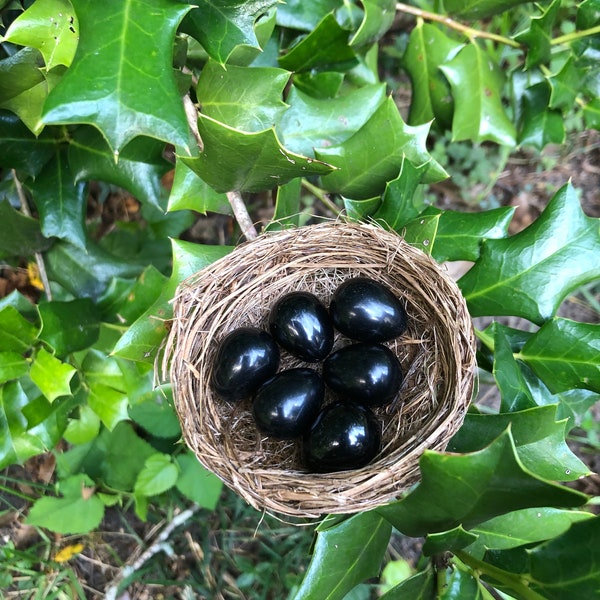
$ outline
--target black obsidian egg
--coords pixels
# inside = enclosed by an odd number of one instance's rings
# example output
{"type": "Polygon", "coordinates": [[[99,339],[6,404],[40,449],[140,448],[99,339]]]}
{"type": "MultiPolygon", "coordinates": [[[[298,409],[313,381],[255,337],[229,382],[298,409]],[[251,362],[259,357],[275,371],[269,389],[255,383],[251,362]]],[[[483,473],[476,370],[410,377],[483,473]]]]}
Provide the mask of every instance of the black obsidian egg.
{"type": "Polygon", "coordinates": [[[325,388],[321,377],[315,370],[308,368],[295,368],[281,371],[264,383],[255,394],[253,404],[253,413],[256,424],[260,431],[274,438],[281,439],[292,439],[303,435],[312,424],[320,410],[324,398],[325,388]]]}
{"type": "Polygon", "coordinates": [[[232,401],[237,401],[250,396],[269,378],[275,374],[279,366],[280,354],[276,343],[268,333],[260,329],[252,327],[241,327],[228,333],[220,343],[215,358],[211,382],[213,389],[223,400],[232,401]]]}
{"type": "Polygon", "coordinates": [[[407,326],[407,315],[403,305],[390,289],[376,281],[365,277],[357,277],[344,281],[335,291],[330,304],[330,313],[335,327],[342,333],[352,339],[367,342],[381,342],[390,340],[402,334],[407,326]]]}
{"type": "Polygon", "coordinates": [[[324,407],[304,439],[303,448],[304,461],[307,468],[314,472],[319,472],[323,473],[361,468],[369,463],[379,452],[381,441],[381,433],[380,424],[370,409],[358,404],[337,401],[324,407]]]}
{"type": "Polygon", "coordinates": [[[381,406],[391,401],[399,391],[403,378],[401,367],[397,357],[389,348],[380,344],[356,343],[344,347],[331,354],[325,361],[323,365],[323,377],[325,382],[333,391],[350,400],[360,402],[368,406],[381,406]]]}
{"type": "Polygon", "coordinates": [[[272,308],[269,317],[269,328],[274,339],[286,350],[308,362],[315,362],[324,359],[333,347],[334,331],[328,311],[318,298],[311,293],[298,291],[287,294],[280,298],[272,308]]]}

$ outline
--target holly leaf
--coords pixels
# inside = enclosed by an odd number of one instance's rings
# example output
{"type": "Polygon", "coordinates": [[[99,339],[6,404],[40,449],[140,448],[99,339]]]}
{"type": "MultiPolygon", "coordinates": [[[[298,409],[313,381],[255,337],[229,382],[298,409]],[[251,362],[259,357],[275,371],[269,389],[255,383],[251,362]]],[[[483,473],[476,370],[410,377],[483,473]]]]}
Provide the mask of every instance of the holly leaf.
{"type": "Polygon", "coordinates": [[[510,315],[521,316],[539,324],[552,317],[563,299],[579,286],[600,277],[600,264],[598,260],[600,249],[599,220],[585,215],[581,209],[575,190],[570,183],[562,187],[553,197],[540,217],[526,229],[510,238],[484,241],[480,258],[475,264],[459,281],[459,285],[468,303],[472,316],[497,315],[510,315]]]}
{"type": "Polygon", "coordinates": [[[100,323],[94,303],[89,298],[80,298],[69,301],[61,301],[41,302],[38,307],[42,327],[38,338],[47,343],[54,351],[57,356],[62,357],[76,351],[85,349],[93,345],[98,340],[100,323]]]}
{"type": "Polygon", "coordinates": [[[213,246],[196,244],[172,239],[173,271],[168,281],[155,301],[127,330],[115,346],[113,355],[131,360],[145,362],[153,362],[162,341],[167,332],[167,323],[172,314],[172,306],[170,302],[174,295],[177,287],[184,279],[222,257],[232,250],[230,246],[213,246]]]}
{"type": "Polygon", "coordinates": [[[362,4],[364,9],[364,14],[363,19],[358,29],[350,41],[350,46],[360,46],[374,43],[382,37],[385,32],[389,30],[394,21],[396,13],[394,0],[363,0],[362,4]]]}
{"type": "Polygon", "coordinates": [[[507,429],[485,449],[465,454],[445,454],[426,450],[420,460],[422,479],[418,486],[403,499],[380,508],[376,511],[390,521],[393,526],[406,535],[417,537],[430,533],[445,531],[461,525],[468,529],[493,517],[523,508],[548,505],[568,508],[583,505],[587,499],[585,495],[539,478],[524,467],[517,454],[512,433],[507,429]]]}
{"type": "Polygon", "coordinates": [[[29,361],[17,352],[8,351],[6,352],[0,351],[0,385],[10,380],[17,379],[26,374],[29,370],[29,361]]]}
{"type": "Polygon", "coordinates": [[[293,86],[286,100],[289,105],[288,109],[283,115],[277,127],[277,132],[280,136],[284,145],[292,151],[308,156],[314,156],[314,149],[335,146],[342,143],[365,124],[385,99],[385,87],[382,83],[373,85],[366,85],[341,96],[333,98],[314,98],[293,86]]]}
{"type": "Polygon", "coordinates": [[[33,199],[39,212],[42,233],[47,238],[56,237],[66,240],[81,249],[85,249],[87,236],[85,226],[85,222],[87,199],[87,188],[83,183],[75,184],[72,170],[67,157],[66,149],[58,147],[55,156],[42,170],[36,178],[27,184],[32,194],[33,199]]]}
{"type": "Polygon", "coordinates": [[[596,129],[600,130],[600,98],[595,98],[583,106],[583,112],[584,120],[586,128],[592,129],[596,129]]]}
{"type": "Polygon", "coordinates": [[[362,127],[342,144],[315,150],[316,157],[337,167],[338,170],[322,178],[322,185],[326,190],[339,193],[353,199],[369,199],[384,192],[387,182],[398,177],[405,156],[416,168],[426,164],[428,168],[424,178],[426,182],[438,181],[446,176],[439,164],[432,159],[425,146],[429,125],[414,127],[409,126],[404,123],[392,98],[388,97],[362,127]]]}
{"type": "Polygon", "coordinates": [[[291,74],[283,69],[268,67],[241,67],[230,65],[225,69],[215,61],[209,61],[203,68],[199,78],[196,93],[202,109],[202,113],[235,129],[246,132],[257,132],[266,130],[276,125],[287,108],[282,99],[283,93],[291,74]]]}
{"type": "Polygon", "coordinates": [[[80,38],[74,59],[69,69],[49,95],[44,107],[43,122],[59,124],[82,123],[93,125],[98,128],[106,139],[115,158],[128,142],[140,135],[156,138],[187,147],[188,125],[172,68],[172,49],[176,29],[189,7],[166,0],[123,0],[111,2],[110,8],[94,0],[71,0],[79,20],[80,38]]]}
{"type": "Polygon", "coordinates": [[[278,231],[290,227],[296,227],[300,224],[301,200],[301,179],[294,179],[288,183],[277,188],[275,200],[275,208],[273,217],[271,221],[266,227],[266,231],[278,231]]]}
{"type": "Polygon", "coordinates": [[[38,328],[24,317],[12,306],[5,306],[0,312],[0,351],[18,352],[22,354],[29,351],[38,333],[38,328]]]}
{"type": "Polygon", "coordinates": [[[409,244],[417,248],[426,254],[430,254],[435,244],[439,219],[439,215],[432,215],[430,216],[421,216],[414,219],[405,224],[402,229],[403,238],[409,244]]]}
{"type": "Polygon", "coordinates": [[[342,6],[343,4],[342,0],[311,0],[308,2],[305,0],[289,0],[277,6],[277,24],[282,27],[306,31],[313,31],[324,17],[342,6]]]}
{"type": "Polygon", "coordinates": [[[357,65],[357,59],[354,51],[349,44],[349,31],[339,25],[333,13],[328,13],[311,32],[279,59],[280,66],[285,69],[296,72],[307,72],[315,69],[322,70],[345,70],[357,65]]]}
{"type": "Polygon", "coordinates": [[[561,4],[561,0],[553,0],[551,4],[538,16],[531,17],[528,29],[516,35],[514,39],[527,47],[527,54],[525,64],[526,69],[530,70],[538,65],[550,62],[551,52],[551,42],[553,34],[553,29],[561,4]]]}
{"type": "Polygon", "coordinates": [[[353,516],[332,527],[318,533],[311,561],[300,587],[294,596],[295,600],[305,600],[316,598],[323,600],[342,600],[350,590],[365,579],[379,575],[381,562],[389,541],[391,528],[385,519],[373,512],[365,512],[353,516]]]}
{"type": "Polygon", "coordinates": [[[561,318],[554,318],[543,325],[526,343],[517,358],[524,360],[543,381],[554,394],[575,388],[587,389],[600,393],[600,325],[583,323],[561,318]]]}
{"type": "Polygon", "coordinates": [[[450,38],[437,26],[419,20],[411,32],[402,62],[403,66],[408,73],[411,80],[412,96],[408,121],[412,125],[425,123],[435,119],[444,128],[451,126],[454,103],[449,84],[439,67],[449,61],[463,48],[464,44],[450,38]]]}
{"type": "Polygon", "coordinates": [[[563,116],[561,111],[549,108],[550,98],[550,90],[547,82],[541,82],[527,88],[524,92],[522,99],[522,110],[519,121],[520,125],[519,141],[520,145],[531,145],[541,150],[549,143],[562,144],[565,138],[565,129],[563,116]]]}
{"type": "Polygon", "coordinates": [[[521,4],[529,3],[532,0],[445,0],[444,7],[448,14],[470,20],[483,19],[508,10],[521,4]]]}
{"type": "Polygon", "coordinates": [[[155,139],[139,136],[126,145],[120,154],[118,162],[114,161],[114,155],[99,131],[92,127],[79,127],[71,137],[68,156],[73,178],[76,182],[98,180],[115,184],[127,190],[136,198],[142,202],[148,202],[162,211],[162,199],[165,193],[161,183],[161,178],[171,166],[163,157],[164,144],[155,139]]]}
{"type": "Polygon", "coordinates": [[[78,21],[69,0],[37,0],[11,23],[3,39],[19,45],[38,49],[43,55],[48,71],[58,65],[69,66],[74,56],[78,40],[78,21]]]}
{"type": "Polygon", "coordinates": [[[55,154],[56,140],[52,134],[47,130],[42,131],[39,136],[35,136],[16,115],[0,109],[0,166],[9,169],[13,168],[18,171],[22,171],[31,177],[35,177],[55,154]]]}
{"type": "Polygon", "coordinates": [[[52,403],[59,396],[71,395],[70,382],[76,372],[75,368],[68,364],[63,362],[47,351],[40,347],[32,363],[30,371],[30,376],[32,380],[37,386],[45,397],[52,403]]]}
{"type": "Polygon", "coordinates": [[[232,53],[239,46],[246,46],[260,49],[254,26],[257,19],[276,4],[276,0],[206,0],[193,7],[182,23],[182,30],[198,40],[211,58],[224,65],[232,53]]]}
{"type": "Polygon", "coordinates": [[[94,483],[86,474],[76,474],[60,482],[61,497],[44,496],[36,501],[31,508],[26,520],[27,524],[46,528],[61,534],[82,534],[91,531],[99,526],[104,514],[104,504],[94,493],[94,483]]]}
{"type": "Polygon", "coordinates": [[[565,442],[566,420],[556,421],[556,405],[541,406],[515,412],[486,415],[474,413],[468,414],[462,427],[451,440],[448,446],[447,451],[466,453],[480,450],[492,442],[509,427],[514,439],[516,452],[525,469],[539,477],[553,481],[572,481],[590,474],[589,468],[573,454],[565,442]]]}
{"type": "Polygon", "coordinates": [[[576,65],[574,56],[569,56],[558,72],[548,79],[551,91],[549,105],[550,109],[571,109],[575,103],[577,97],[580,92],[581,82],[584,77],[580,68],[576,65]]]}
{"type": "Polygon", "coordinates": [[[431,566],[429,564],[425,569],[410,577],[381,596],[379,600],[432,600],[436,594],[436,577],[431,566]]]}
{"type": "Polygon", "coordinates": [[[13,208],[7,200],[0,201],[0,221],[3,226],[3,232],[0,238],[0,258],[22,256],[29,256],[38,251],[45,250],[53,243],[43,236],[40,230],[40,223],[35,219],[26,216],[13,208]]]}
{"type": "Polygon", "coordinates": [[[439,214],[439,223],[436,235],[436,243],[432,255],[438,262],[459,260],[474,261],[479,258],[483,239],[500,239],[508,236],[508,228],[515,209],[511,207],[505,207],[479,212],[470,213],[458,211],[447,210],[443,211],[429,206],[422,214],[427,215],[439,214]]]}
{"type": "Polygon", "coordinates": [[[474,42],[465,46],[440,68],[450,83],[454,100],[454,114],[452,124],[452,140],[471,140],[475,142],[490,141],[507,146],[515,146],[516,131],[513,124],[506,114],[502,100],[502,91],[504,79],[502,72],[496,63],[481,46],[474,42]]]}
{"type": "Polygon", "coordinates": [[[281,185],[295,178],[331,172],[335,168],[326,163],[291,152],[282,146],[273,128],[255,133],[247,133],[234,129],[207,116],[200,114],[198,124],[199,131],[205,147],[198,157],[179,157],[182,161],[218,192],[237,191],[259,192],[281,185]]]}
{"type": "Polygon", "coordinates": [[[426,556],[431,556],[435,554],[440,554],[444,552],[455,552],[475,543],[478,538],[477,534],[470,531],[466,531],[461,525],[447,531],[436,533],[431,533],[427,535],[423,547],[423,554],[426,556]]]}

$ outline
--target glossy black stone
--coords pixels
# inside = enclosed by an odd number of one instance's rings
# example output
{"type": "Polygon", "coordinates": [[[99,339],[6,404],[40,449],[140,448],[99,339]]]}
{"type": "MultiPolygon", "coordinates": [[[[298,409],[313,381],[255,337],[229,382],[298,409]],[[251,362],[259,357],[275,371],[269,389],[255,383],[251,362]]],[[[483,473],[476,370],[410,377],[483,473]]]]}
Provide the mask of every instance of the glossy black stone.
{"type": "Polygon", "coordinates": [[[211,382],[213,389],[223,400],[232,401],[237,401],[250,396],[269,378],[275,374],[279,366],[280,354],[276,343],[268,333],[260,329],[252,327],[242,327],[232,331],[223,338],[219,345],[215,358],[211,382]]]}
{"type": "Polygon", "coordinates": [[[335,327],[343,334],[354,340],[369,342],[381,342],[393,339],[404,332],[407,326],[407,315],[403,305],[390,289],[376,281],[365,277],[357,277],[345,281],[335,291],[330,304],[330,313],[335,327]]]}
{"type": "Polygon", "coordinates": [[[397,357],[389,348],[380,344],[356,343],[344,347],[329,355],[323,365],[323,377],[325,382],[333,391],[350,400],[360,402],[368,406],[381,406],[391,401],[399,391],[403,378],[401,367],[397,357]]]}
{"type": "Polygon", "coordinates": [[[325,387],[320,376],[315,370],[308,368],[296,368],[281,371],[264,383],[255,394],[253,404],[253,413],[256,424],[260,431],[274,438],[281,439],[292,439],[303,435],[313,423],[320,410],[324,399],[325,387]]]}
{"type": "Polygon", "coordinates": [[[381,439],[381,429],[378,421],[370,409],[357,404],[338,401],[325,406],[304,438],[303,449],[303,456],[306,467],[312,471],[322,473],[347,470],[360,468],[366,465],[376,456],[380,449],[381,439]]]}
{"type": "Polygon", "coordinates": [[[281,297],[272,308],[269,318],[269,328],[274,339],[286,350],[308,362],[315,362],[324,359],[332,348],[334,337],[334,329],[328,311],[315,295],[307,292],[292,292],[281,297]]]}

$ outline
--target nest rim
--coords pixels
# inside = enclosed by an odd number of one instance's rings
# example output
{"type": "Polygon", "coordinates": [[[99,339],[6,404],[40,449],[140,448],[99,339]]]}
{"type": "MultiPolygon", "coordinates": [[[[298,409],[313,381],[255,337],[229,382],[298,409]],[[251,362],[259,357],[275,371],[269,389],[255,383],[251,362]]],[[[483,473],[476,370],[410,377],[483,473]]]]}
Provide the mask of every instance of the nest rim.
{"type": "MultiPolygon", "coordinates": [[[[443,450],[464,419],[472,394],[475,381],[475,343],[471,320],[464,300],[456,284],[430,256],[408,244],[396,234],[373,224],[332,222],[263,233],[257,239],[237,246],[233,251],[180,283],[173,301],[174,316],[163,356],[162,376],[172,382],[175,407],[181,423],[184,441],[203,465],[257,509],[290,517],[318,518],[324,514],[352,513],[373,508],[397,498],[419,481],[418,461],[424,450],[443,450]],[[216,398],[209,385],[215,349],[220,339],[234,328],[246,325],[265,327],[269,307],[283,294],[295,290],[311,291],[326,304],[339,283],[357,274],[374,278],[389,287],[406,305],[410,321],[408,333],[386,344],[398,355],[406,375],[398,398],[388,406],[375,409],[383,428],[382,450],[372,462],[360,469],[327,473],[308,473],[301,467],[299,443],[266,440],[249,421],[249,400],[232,406],[216,398]]],[[[282,352],[280,369],[315,364],[304,363],[282,352]]],[[[351,341],[337,333],[334,350],[351,341]]]]}

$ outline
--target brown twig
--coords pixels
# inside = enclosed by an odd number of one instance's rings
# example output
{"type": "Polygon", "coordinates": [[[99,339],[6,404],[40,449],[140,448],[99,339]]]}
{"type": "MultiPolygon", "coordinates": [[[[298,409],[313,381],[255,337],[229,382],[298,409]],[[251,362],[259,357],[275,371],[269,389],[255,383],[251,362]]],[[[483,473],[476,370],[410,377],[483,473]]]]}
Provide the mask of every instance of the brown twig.
{"type": "MultiPolygon", "coordinates": [[[[43,257],[42,252],[35,252],[34,254],[42,283],[48,300],[52,301],[52,295],[43,257]]],[[[22,211],[24,215],[31,218],[32,217],[25,192],[21,183],[16,173],[16,169],[12,169],[12,175],[20,202],[22,211]]]]}
{"type": "Polygon", "coordinates": [[[253,240],[257,238],[258,234],[253,222],[249,214],[246,206],[240,192],[238,191],[227,192],[227,197],[233,211],[235,217],[243,233],[247,240],[253,240]]]}

